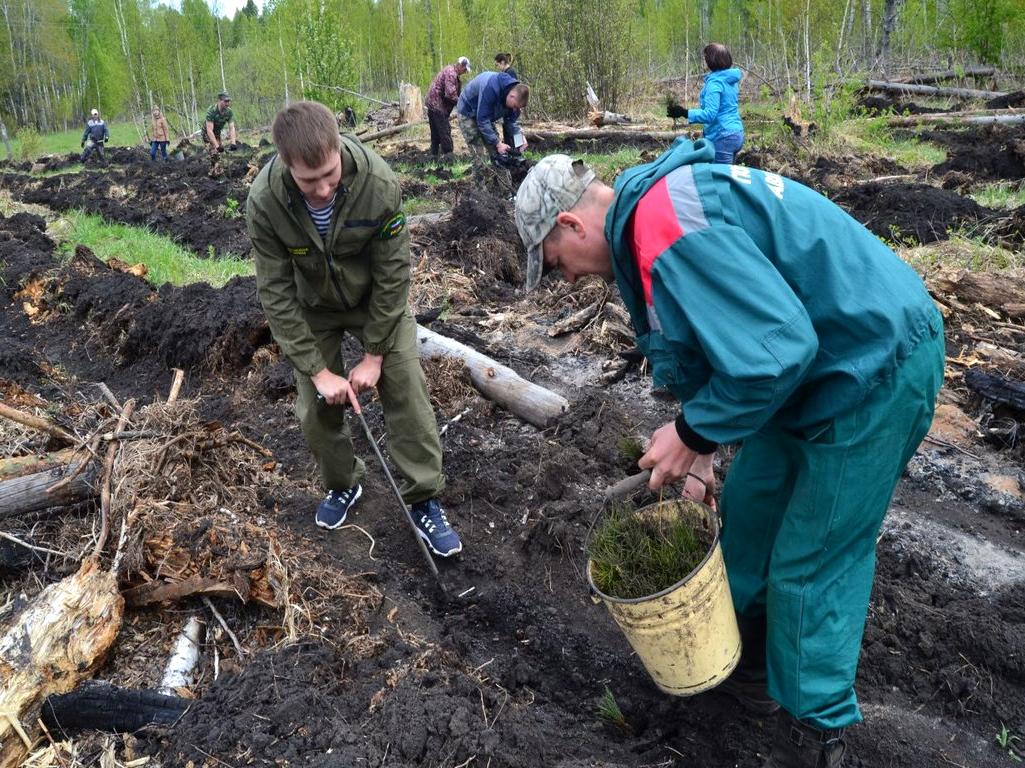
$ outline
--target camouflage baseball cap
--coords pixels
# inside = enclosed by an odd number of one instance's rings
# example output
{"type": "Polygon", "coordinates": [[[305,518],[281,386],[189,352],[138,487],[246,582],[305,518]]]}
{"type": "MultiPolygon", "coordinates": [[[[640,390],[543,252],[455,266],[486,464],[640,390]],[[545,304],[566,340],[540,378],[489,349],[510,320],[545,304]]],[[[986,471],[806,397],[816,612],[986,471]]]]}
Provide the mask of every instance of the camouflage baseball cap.
{"type": "Polygon", "coordinates": [[[528,292],[536,288],[543,274],[542,242],[554,228],[558,214],[573,208],[581,198],[588,185],[595,179],[595,174],[580,161],[563,154],[555,154],[546,157],[533,166],[519,188],[515,203],[515,216],[517,228],[528,253],[526,287],[528,292]]]}

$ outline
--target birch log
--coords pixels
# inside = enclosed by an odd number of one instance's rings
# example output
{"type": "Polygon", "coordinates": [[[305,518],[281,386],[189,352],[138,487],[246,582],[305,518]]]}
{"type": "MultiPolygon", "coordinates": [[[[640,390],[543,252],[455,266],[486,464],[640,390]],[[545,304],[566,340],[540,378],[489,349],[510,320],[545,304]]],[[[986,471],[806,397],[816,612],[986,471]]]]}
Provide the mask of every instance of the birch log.
{"type": "Polygon", "coordinates": [[[896,127],[912,126],[920,124],[1013,124],[1025,123],[1025,114],[1019,113],[1015,114],[1010,113],[996,114],[939,113],[892,117],[887,120],[888,125],[896,127]]]}
{"type": "Polygon", "coordinates": [[[869,90],[877,90],[908,94],[943,97],[956,97],[972,99],[982,99],[986,100],[1008,95],[1006,92],[991,91],[963,88],[940,87],[869,80],[866,86],[869,90]]]}
{"type": "MultiPolygon", "coordinates": [[[[24,514],[56,506],[64,506],[86,500],[96,495],[95,481],[96,477],[95,467],[88,467],[76,475],[69,483],[62,485],[59,489],[51,491],[51,487],[77,471],[80,461],[12,479],[0,481],[0,519],[10,516],[24,514]]],[[[81,460],[88,460],[87,456],[81,460]]]]}
{"type": "Polygon", "coordinates": [[[90,678],[116,639],[121,625],[124,603],[118,591],[115,575],[101,569],[98,559],[87,558],[77,573],[45,588],[0,628],[0,768],[13,768],[21,763],[34,741],[41,704],[48,695],[71,691],[84,679],[90,678]]]}
{"type": "Polygon", "coordinates": [[[468,346],[418,325],[416,330],[421,358],[447,357],[462,360],[468,367],[473,384],[485,397],[496,402],[520,418],[537,427],[545,428],[569,409],[569,403],[567,399],[552,391],[523,379],[516,372],[468,346]]]}

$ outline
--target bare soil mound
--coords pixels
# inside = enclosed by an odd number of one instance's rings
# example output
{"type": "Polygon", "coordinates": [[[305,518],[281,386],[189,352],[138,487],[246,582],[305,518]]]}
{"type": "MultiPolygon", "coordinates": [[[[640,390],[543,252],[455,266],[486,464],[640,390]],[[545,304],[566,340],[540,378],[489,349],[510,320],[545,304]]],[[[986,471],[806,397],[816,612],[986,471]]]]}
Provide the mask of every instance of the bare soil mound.
{"type": "Polygon", "coordinates": [[[973,126],[957,130],[930,130],[914,134],[917,138],[937,144],[948,150],[948,157],[946,161],[933,167],[933,173],[941,175],[954,171],[969,173],[977,180],[1025,179],[1025,127],[989,126],[973,126]]]}
{"type": "Polygon", "coordinates": [[[924,184],[910,184],[871,182],[840,190],[832,198],[876,235],[891,240],[924,244],[946,239],[950,230],[968,226],[995,217],[994,213],[984,208],[971,199],[950,191],[924,184]]]}
{"type": "Polygon", "coordinates": [[[144,160],[133,159],[135,150],[126,149],[112,156],[110,164],[101,170],[91,166],[78,173],[40,177],[6,174],[1,181],[20,201],[40,204],[61,211],[78,209],[103,216],[107,221],[145,227],[166,235],[201,256],[231,254],[245,257],[251,248],[242,218],[249,186],[243,181],[249,166],[244,157],[232,156],[225,164],[228,173],[215,179],[208,176],[209,163],[205,158],[193,157],[184,162],[151,162],[147,153],[144,160]],[[126,155],[127,162],[117,162],[120,154],[126,155]]]}
{"type": "Polygon", "coordinates": [[[467,186],[456,198],[450,213],[435,224],[422,224],[416,231],[416,241],[429,245],[433,252],[439,254],[443,263],[456,267],[473,280],[477,292],[490,299],[499,300],[510,297],[524,282],[525,252],[514,222],[512,203],[487,191],[467,186]]]}

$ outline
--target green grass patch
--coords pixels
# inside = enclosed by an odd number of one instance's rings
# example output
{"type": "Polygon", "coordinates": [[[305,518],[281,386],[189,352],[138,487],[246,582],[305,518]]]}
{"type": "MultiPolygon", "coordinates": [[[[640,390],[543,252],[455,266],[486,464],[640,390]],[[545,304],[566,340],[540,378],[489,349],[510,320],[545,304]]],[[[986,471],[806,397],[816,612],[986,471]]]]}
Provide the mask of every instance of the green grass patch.
{"type": "MultiPolygon", "coordinates": [[[[42,155],[76,153],[81,153],[81,138],[85,127],[83,122],[82,127],[59,132],[32,136],[32,132],[26,131],[25,135],[30,137],[33,145],[33,155],[37,157],[42,155]]],[[[136,125],[130,122],[108,123],[110,138],[106,146],[132,146],[140,144],[141,140],[136,125]]],[[[11,141],[14,154],[16,158],[20,157],[22,147],[21,140],[18,136],[14,136],[11,141]]]]}
{"type": "Polygon", "coordinates": [[[168,282],[179,286],[203,281],[215,287],[220,287],[233,277],[254,275],[253,262],[236,257],[200,258],[168,238],[143,228],[105,222],[100,216],[74,211],[66,216],[67,224],[57,228],[61,253],[69,258],[77,244],[85,245],[104,261],[114,257],[133,264],[142,263],[148,268],[148,281],[158,286],[168,282]]]}
{"type": "Polygon", "coordinates": [[[604,594],[625,599],[633,599],[655,594],[682,580],[701,562],[709,548],[682,517],[657,516],[643,517],[636,514],[627,506],[618,505],[612,507],[595,530],[591,539],[588,554],[594,584],[604,594]]]}
{"type": "Polygon", "coordinates": [[[872,153],[888,157],[913,172],[928,169],[946,160],[947,155],[944,150],[932,144],[907,137],[897,137],[887,124],[885,118],[861,118],[843,121],[833,128],[831,138],[843,142],[859,153],[872,153]]]}
{"type": "Polygon", "coordinates": [[[982,206],[993,209],[1002,210],[1009,210],[1025,205],[1025,182],[997,182],[976,188],[968,195],[982,206]]]}
{"type": "Polygon", "coordinates": [[[997,271],[1025,267],[1025,254],[983,242],[981,238],[960,233],[955,233],[947,240],[927,245],[901,248],[897,249],[898,255],[906,262],[920,272],[927,272],[936,267],[941,266],[974,271],[997,271]]]}
{"type": "MultiPolygon", "coordinates": [[[[572,156],[583,161],[603,182],[611,185],[619,174],[625,170],[641,163],[642,149],[634,147],[625,147],[610,153],[589,153],[571,152],[572,156]]],[[[526,156],[534,163],[539,161],[548,153],[540,153],[528,149],[526,156]]]]}
{"type": "Polygon", "coordinates": [[[414,197],[403,201],[402,208],[403,212],[408,216],[419,215],[429,213],[444,212],[448,210],[448,206],[443,201],[432,198],[426,198],[414,197]]]}

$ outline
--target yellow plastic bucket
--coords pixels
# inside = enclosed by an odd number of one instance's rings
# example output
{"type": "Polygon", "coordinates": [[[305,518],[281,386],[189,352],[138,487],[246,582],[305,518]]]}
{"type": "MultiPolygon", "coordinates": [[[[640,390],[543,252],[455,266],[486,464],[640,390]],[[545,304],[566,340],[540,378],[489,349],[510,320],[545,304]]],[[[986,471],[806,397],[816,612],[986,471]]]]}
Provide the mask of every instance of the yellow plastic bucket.
{"type": "Polygon", "coordinates": [[[681,696],[695,695],[718,685],[729,676],[739,661],[741,642],[720,544],[718,515],[702,503],[667,500],[638,509],[635,514],[654,519],[659,517],[682,518],[696,531],[712,533],[712,545],[701,563],[682,580],[657,594],[633,599],[624,599],[604,594],[594,584],[590,559],[587,570],[591,589],[606,606],[658,687],[666,693],[681,696]]]}

